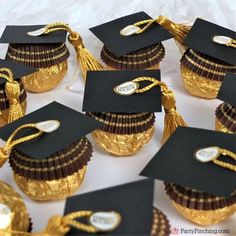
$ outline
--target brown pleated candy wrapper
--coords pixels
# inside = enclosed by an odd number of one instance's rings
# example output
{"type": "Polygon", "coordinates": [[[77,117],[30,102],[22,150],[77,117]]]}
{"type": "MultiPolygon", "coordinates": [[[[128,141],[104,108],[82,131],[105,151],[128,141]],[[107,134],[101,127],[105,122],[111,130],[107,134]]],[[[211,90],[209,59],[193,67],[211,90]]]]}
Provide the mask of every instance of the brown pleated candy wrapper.
{"type": "MultiPolygon", "coordinates": [[[[9,105],[9,100],[7,97],[5,89],[5,84],[1,84],[3,85],[0,85],[0,127],[8,123],[9,105]]],[[[20,90],[20,94],[19,98],[21,106],[24,112],[26,111],[27,103],[26,99],[27,97],[26,91],[25,90],[23,85],[19,80],[20,90]]]]}
{"type": "Polygon", "coordinates": [[[166,236],[170,235],[170,225],[168,220],[164,213],[158,209],[154,207],[153,208],[153,221],[151,233],[151,236],[166,236]]]}
{"type": "Polygon", "coordinates": [[[91,133],[96,142],[104,149],[110,153],[116,156],[127,156],[132,155],[138,152],[151,138],[154,132],[154,127],[155,117],[154,113],[103,113],[87,112],[87,115],[102,123],[102,128],[91,133]]]}
{"type": "MultiPolygon", "coordinates": [[[[7,230],[7,231],[12,230],[28,232],[31,232],[32,228],[32,224],[24,202],[21,196],[16,192],[14,190],[11,186],[1,181],[0,182],[0,204],[3,204],[9,208],[10,208],[10,217],[11,221],[9,225],[6,225],[6,228],[2,228],[2,230],[7,230]]],[[[5,235],[5,233],[0,230],[0,235],[5,235]]],[[[6,235],[12,235],[7,233],[6,233],[6,235]]]]}
{"type": "Polygon", "coordinates": [[[149,69],[158,69],[160,61],[164,58],[165,54],[165,50],[163,44],[159,43],[136,51],[123,56],[117,56],[104,46],[102,49],[101,54],[101,58],[107,66],[107,69],[120,70],[128,70],[149,69]]]}
{"type": "Polygon", "coordinates": [[[9,159],[12,168],[14,172],[15,181],[19,186],[22,191],[32,199],[41,201],[61,199],[70,195],[79,188],[83,181],[85,175],[87,163],[92,155],[92,147],[89,141],[83,136],[79,141],[73,144],[61,151],[56,153],[45,159],[41,160],[32,158],[14,149],[13,149],[9,159]]]}
{"type": "Polygon", "coordinates": [[[63,43],[53,43],[49,44],[9,44],[8,50],[6,55],[6,59],[14,61],[15,63],[19,63],[28,66],[40,69],[31,75],[24,76],[22,81],[26,89],[32,92],[37,92],[35,93],[44,92],[50,90],[57,86],[59,82],[63,79],[67,71],[67,60],[70,54],[65,44],[63,43]]]}
{"type": "Polygon", "coordinates": [[[233,133],[236,134],[236,108],[233,106],[227,103],[221,103],[217,108],[215,114],[216,115],[215,126],[216,130],[229,133],[233,133]]]}
{"type": "Polygon", "coordinates": [[[165,183],[165,189],[167,194],[170,198],[175,208],[185,217],[189,220],[200,225],[207,226],[218,223],[218,222],[222,221],[230,216],[236,212],[236,191],[232,193],[230,197],[227,198],[223,197],[217,197],[206,193],[191,189],[182,187],[174,184],[169,183],[165,183]]]}
{"type": "Polygon", "coordinates": [[[193,95],[205,98],[211,99],[216,98],[223,79],[224,79],[226,72],[231,72],[236,73],[236,66],[231,65],[214,58],[193,50],[194,49],[188,49],[184,54],[181,60],[181,73],[184,83],[185,88],[193,95]]]}

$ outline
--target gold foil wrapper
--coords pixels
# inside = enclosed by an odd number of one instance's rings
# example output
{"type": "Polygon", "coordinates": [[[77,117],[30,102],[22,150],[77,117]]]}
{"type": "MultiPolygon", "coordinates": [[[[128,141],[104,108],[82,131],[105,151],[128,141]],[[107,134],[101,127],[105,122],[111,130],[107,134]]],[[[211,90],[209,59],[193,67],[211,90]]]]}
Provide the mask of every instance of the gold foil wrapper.
{"type": "Polygon", "coordinates": [[[139,133],[135,134],[123,134],[125,135],[114,134],[106,132],[100,130],[96,130],[92,132],[92,136],[98,145],[103,149],[109,153],[110,153],[116,156],[128,156],[133,155],[143,148],[146,143],[151,139],[154,133],[154,126],[151,127],[151,128],[144,132],[139,133]]]}
{"type": "Polygon", "coordinates": [[[182,206],[172,201],[172,203],[179,213],[183,215],[184,217],[193,222],[202,226],[210,226],[214,224],[218,223],[224,220],[232,215],[236,212],[236,204],[219,209],[213,210],[200,210],[190,209],[182,206]]]}
{"type": "MultiPolygon", "coordinates": [[[[8,122],[8,120],[9,108],[3,111],[0,111],[0,127],[1,127],[7,124],[8,122]]],[[[25,114],[27,106],[27,102],[25,99],[25,101],[21,103],[21,105],[23,109],[23,110],[25,114]]]]}
{"type": "MultiPolygon", "coordinates": [[[[28,232],[30,225],[30,220],[29,216],[27,212],[27,209],[23,200],[19,194],[14,191],[12,187],[5,183],[1,181],[0,182],[0,203],[5,205],[10,208],[11,212],[11,216],[12,222],[10,222],[9,226],[5,229],[3,230],[12,230],[28,232]]],[[[0,236],[11,236],[11,234],[9,233],[4,233],[0,232],[0,236]]],[[[14,234],[14,236],[16,235],[18,234],[14,234]]]]}
{"type": "Polygon", "coordinates": [[[64,178],[57,179],[48,181],[43,181],[30,179],[26,179],[26,178],[15,173],[14,172],[14,177],[16,182],[21,190],[30,198],[34,200],[41,201],[56,200],[63,199],[70,195],[79,189],[84,179],[86,171],[87,166],[85,166],[77,172],[64,178]]]}
{"type": "Polygon", "coordinates": [[[65,76],[68,68],[67,61],[63,61],[65,62],[48,67],[44,68],[39,68],[39,71],[36,72],[30,75],[29,75],[22,77],[22,81],[24,85],[25,89],[31,92],[38,93],[45,92],[51,90],[57,86],[62,80],[65,76]]]}
{"type": "MultiPolygon", "coordinates": [[[[160,63],[157,64],[151,67],[145,69],[148,70],[153,70],[161,68],[160,67],[160,63]]],[[[106,65],[105,69],[108,70],[119,70],[115,68],[110,66],[106,65]]]]}
{"type": "Polygon", "coordinates": [[[196,96],[208,99],[212,99],[216,98],[220,88],[222,82],[220,81],[213,80],[200,76],[197,74],[193,72],[183,65],[181,63],[180,69],[181,71],[181,75],[183,79],[185,88],[189,91],[189,93],[195,96],[196,96]]]}
{"type": "Polygon", "coordinates": [[[216,118],[215,119],[215,130],[217,131],[226,132],[224,133],[229,133],[233,134],[233,132],[231,131],[226,127],[216,118]]]}

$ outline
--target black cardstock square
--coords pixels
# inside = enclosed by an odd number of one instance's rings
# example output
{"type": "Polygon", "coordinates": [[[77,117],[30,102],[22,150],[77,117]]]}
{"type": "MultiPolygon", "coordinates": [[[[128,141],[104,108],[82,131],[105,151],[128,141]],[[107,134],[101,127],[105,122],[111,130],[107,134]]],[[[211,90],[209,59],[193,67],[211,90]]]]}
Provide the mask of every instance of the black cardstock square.
{"type": "Polygon", "coordinates": [[[232,171],[218,166],[211,162],[203,163],[196,160],[193,153],[199,148],[213,146],[218,146],[236,152],[236,135],[220,132],[201,129],[184,127],[178,127],[171,137],[167,141],[142,171],[140,175],[165,181],[171,183],[205,192],[217,196],[223,196],[228,197],[236,188],[236,174],[232,171]]]}
{"type": "MultiPolygon", "coordinates": [[[[90,112],[119,112],[123,113],[154,112],[161,112],[161,91],[159,87],[155,87],[150,90],[140,94],[133,94],[129,96],[123,96],[116,94],[113,90],[114,87],[128,81],[130,81],[138,77],[153,77],[160,80],[160,70],[139,70],[133,71],[129,70],[125,71],[120,71],[115,70],[111,71],[88,71],[87,76],[83,104],[83,111],[90,112]]],[[[151,82],[143,82],[140,84],[145,86],[151,82]]]]}
{"type": "MultiPolygon", "coordinates": [[[[116,211],[120,213],[122,217],[122,221],[118,228],[113,231],[105,233],[99,233],[99,235],[135,235],[150,236],[153,219],[153,215],[152,211],[153,207],[153,192],[154,184],[152,180],[143,180],[139,181],[117,186],[71,197],[66,200],[64,215],[77,211],[83,210],[102,211],[116,211]]],[[[72,229],[66,236],[79,235],[94,235],[76,229],[72,229]]]]}
{"type": "Polygon", "coordinates": [[[124,36],[120,35],[120,30],[127,26],[143,20],[152,19],[149,15],[144,12],[139,12],[126,16],[117,19],[97,26],[90,29],[93,34],[97,37],[104,43],[105,47],[112,51],[116,56],[122,56],[135,51],[152,45],[171,38],[173,37],[169,32],[160,25],[155,22],[149,29],[142,33],[129,36],[124,36]]]}
{"type": "Polygon", "coordinates": [[[212,57],[220,60],[226,63],[228,63],[232,65],[236,65],[236,49],[234,48],[218,44],[212,41],[212,37],[216,35],[228,36],[234,39],[236,38],[236,32],[233,31],[210,22],[204,20],[199,18],[198,17],[191,29],[184,41],[184,45],[212,57]]]}
{"type": "Polygon", "coordinates": [[[41,44],[58,43],[62,43],[66,41],[66,38],[67,32],[63,31],[58,31],[50,33],[50,34],[38,36],[31,36],[26,33],[28,32],[36,30],[37,30],[45,26],[46,25],[7,25],[0,39],[0,43],[21,44],[41,44]]]}
{"type": "MultiPolygon", "coordinates": [[[[33,140],[15,146],[15,150],[16,149],[33,158],[38,159],[43,159],[53,154],[62,150],[77,141],[82,137],[101,127],[101,124],[93,119],[88,117],[83,114],[72,109],[57,102],[53,102],[19,119],[1,128],[0,129],[0,138],[6,141],[13,131],[18,127],[24,124],[30,123],[34,123],[49,120],[56,120],[60,121],[60,127],[55,131],[51,133],[47,134],[46,133],[39,137],[33,140]]],[[[21,132],[16,138],[22,137],[30,134],[35,133],[35,129],[26,129],[21,132]]]]}
{"type": "Polygon", "coordinates": [[[236,107],[236,74],[231,73],[227,73],[223,81],[218,94],[217,97],[218,99],[222,100],[227,103],[231,104],[232,106],[236,107]]]}
{"type": "MultiPolygon", "coordinates": [[[[37,69],[30,67],[25,66],[20,64],[14,63],[10,61],[2,59],[0,59],[0,68],[6,68],[10,69],[13,73],[14,78],[15,80],[19,80],[22,77],[33,73],[37,71],[37,69]]],[[[0,85],[5,84],[6,80],[5,79],[0,77],[0,85]]]]}

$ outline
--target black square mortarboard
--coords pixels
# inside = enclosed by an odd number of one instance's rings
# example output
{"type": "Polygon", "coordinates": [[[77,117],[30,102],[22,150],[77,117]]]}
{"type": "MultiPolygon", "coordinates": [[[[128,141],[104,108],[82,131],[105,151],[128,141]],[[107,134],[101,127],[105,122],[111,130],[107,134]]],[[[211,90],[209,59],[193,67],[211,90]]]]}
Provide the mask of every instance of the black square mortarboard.
{"type": "MultiPolygon", "coordinates": [[[[24,76],[34,73],[37,70],[34,68],[25,66],[11,62],[11,61],[0,59],[0,68],[7,68],[11,70],[13,74],[13,78],[16,80],[19,80],[24,76]]],[[[3,78],[0,78],[0,85],[5,83],[7,81],[3,78]]]]}
{"type": "Polygon", "coordinates": [[[220,167],[211,162],[205,163],[197,161],[194,156],[194,152],[201,148],[216,146],[236,152],[236,135],[201,129],[193,128],[179,127],[161,148],[154,157],[141,172],[141,176],[148,176],[148,177],[162,180],[168,183],[172,183],[187,188],[193,189],[217,196],[223,196],[228,197],[236,188],[236,176],[234,172],[225,168],[220,167]]]}
{"type": "Polygon", "coordinates": [[[236,38],[236,32],[235,32],[231,30],[215,24],[204,20],[199,18],[196,20],[184,41],[184,45],[199,52],[203,53],[209,56],[217,59],[224,62],[232,65],[236,65],[236,52],[235,48],[222,45],[213,42],[212,38],[215,36],[226,36],[231,38],[234,39],[236,38]]]}
{"type": "MultiPolygon", "coordinates": [[[[43,159],[48,157],[53,154],[62,150],[81,139],[84,136],[95,130],[100,127],[100,124],[93,119],[86,116],[81,113],[74,110],[57,102],[53,102],[21,118],[16,121],[11,123],[0,129],[0,136],[3,140],[7,140],[8,138],[15,129],[23,124],[32,123],[49,120],[58,120],[60,124],[59,128],[55,131],[51,133],[43,135],[33,140],[17,145],[15,149],[34,159],[43,159]]],[[[25,136],[36,132],[32,129],[23,130],[19,135],[19,137],[25,136]]]]}
{"type": "Polygon", "coordinates": [[[161,42],[162,41],[169,39],[173,37],[168,31],[158,24],[156,23],[151,27],[143,33],[138,35],[138,34],[127,37],[121,35],[120,32],[124,27],[128,26],[140,21],[145,20],[152,19],[149,15],[144,12],[140,12],[125,16],[120,18],[100,25],[92,28],[90,30],[104,43],[105,47],[109,49],[113,53],[117,56],[123,56],[130,53],[138,50],[161,42]]]}
{"type": "MultiPolygon", "coordinates": [[[[121,214],[122,219],[121,223],[115,230],[105,234],[106,235],[143,235],[149,236],[151,231],[153,219],[152,208],[153,210],[153,181],[149,180],[143,180],[134,182],[97,191],[75,196],[67,199],[65,208],[64,215],[77,211],[90,210],[95,212],[98,211],[115,211],[121,214]]],[[[73,229],[66,235],[90,235],[90,234],[74,229],[73,229]]]]}
{"type": "Polygon", "coordinates": [[[219,99],[227,103],[228,103],[233,106],[236,107],[236,74],[231,73],[227,73],[223,81],[218,94],[217,97],[219,99]]]}
{"type": "MultiPolygon", "coordinates": [[[[161,112],[161,91],[159,87],[155,87],[148,91],[144,93],[140,94],[134,94],[131,96],[121,96],[117,94],[113,91],[113,88],[125,82],[130,81],[138,77],[153,77],[158,80],[160,80],[160,70],[147,70],[143,71],[89,71],[87,75],[84,97],[83,106],[83,111],[90,112],[116,112],[127,113],[150,112],[161,112]]],[[[147,82],[144,82],[145,87],[147,82]]]]}
{"type": "Polygon", "coordinates": [[[64,31],[59,31],[53,32],[47,35],[43,35],[35,37],[27,34],[29,32],[37,30],[45,26],[46,25],[7,25],[0,39],[0,43],[19,44],[41,44],[60,43],[64,43],[66,40],[66,34],[68,34],[64,31]]]}

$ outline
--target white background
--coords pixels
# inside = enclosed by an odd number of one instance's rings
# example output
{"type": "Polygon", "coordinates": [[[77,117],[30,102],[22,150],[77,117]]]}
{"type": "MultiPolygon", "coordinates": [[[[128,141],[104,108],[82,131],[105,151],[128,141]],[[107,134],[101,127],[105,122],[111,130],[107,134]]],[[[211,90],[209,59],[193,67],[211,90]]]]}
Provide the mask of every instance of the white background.
{"type": "MultiPolygon", "coordinates": [[[[232,29],[236,31],[236,20],[235,16],[236,4],[236,0],[140,0],[58,0],[0,0],[0,34],[7,24],[42,24],[53,23],[59,21],[65,22],[70,24],[72,28],[80,32],[87,47],[91,51],[98,57],[103,44],[88,30],[91,27],[125,15],[144,10],[154,18],[161,14],[177,22],[186,22],[193,21],[197,16],[202,18],[232,29]]],[[[89,164],[87,174],[83,186],[76,194],[82,193],[120,184],[140,179],[138,175],[143,168],[154,155],[160,146],[161,135],[163,128],[163,114],[157,114],[156,131],[152,140],[147,144],[143,150],[136,155],[128,158],[113,158],[94,145],[94,156],[89,164]]],[[[174,91],[176,95],[178,109],[185,119],[189,126],[204,128],[209,129],[214,129],[214,110],[221,101],[215,100],[208,101],[190,96],[184,88],[180,77],[179,68],[181,55],[173,40],[169,40],[163,43],[166,49],[165,59],[161,62],[162,80],[168,84],[174,91]]],[[[81,111],[84,83],[80,73],[74,81],[72,79],[76,63],[74,49],[69,45],[71,54],[69,61],[69,70],[67,76],[57,88],[50,92],[39,94],[28,94],[28,104],[27,113],[31,112],[55,100],[79,111],[81,111]],[[77,93],[69,92],[65,86],[73,82],[73,87],[77,90],[77,93]]],[[[48,218],[54,214],[63,214],[65,200],[44,203],[34,202],[21,193],[24,198],[30,214],[32,218],[34,231],[38,231],[46,225],[48,218]]],[[[179,229],[179,236],[181,228],[189,229],[202,228],[193,224],[178,214],[171,204],[169,199],[164,191],[162,182],[156,181],[154,201],[155,205],[166,213],[173,228],[179,229]]],[[[212,227],[208,227],[208,229],[227,229],[231,230],[231,235],[236,235],[235,225],[236,221],[235,215],[225,221],[212,227]]],[[[14,181],[10,167],[6,164],[0,171],[0,179],[10,184],[19,192],[20,192],[14,181]]],[[[3,59],[8,45],[0,45],[0,57],[3,59]]],[[[201,37],[199,34],[199,41],[201,37]]]]}

